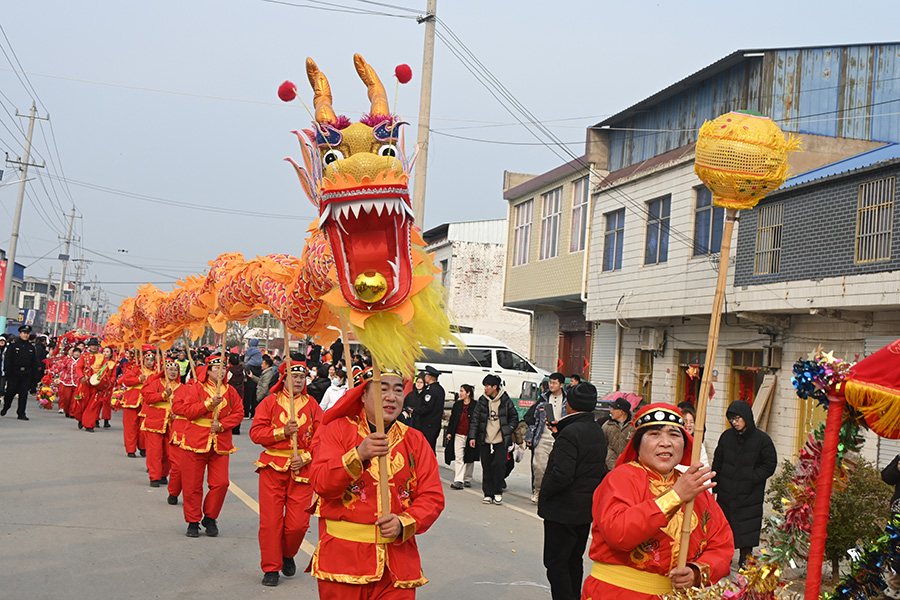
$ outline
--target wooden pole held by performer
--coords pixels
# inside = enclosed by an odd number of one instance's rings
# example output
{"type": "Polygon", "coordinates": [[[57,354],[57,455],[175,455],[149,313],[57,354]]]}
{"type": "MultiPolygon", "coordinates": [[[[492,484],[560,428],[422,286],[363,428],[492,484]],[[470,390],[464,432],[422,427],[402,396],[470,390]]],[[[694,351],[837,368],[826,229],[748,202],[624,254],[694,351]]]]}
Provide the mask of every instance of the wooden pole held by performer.
{"type": "MultiPolygon", "coordinates": [[[[216,395],[221,398],[222,395],[222,382],[226,379],[227,367],[226,351],[227,339],[227,321],[222,336],[221,358],[220,373],[220,377],[216,377],[216,395]]],[[[217,403],[214,412],[213,421],[218,421],[219,411],[219,403],[217,403]]]]}
{"type": "MultiPolygon", "coordinates": [[[[285,373],[285,380],[286,380],[290,406],[290,419],[295,419],[296,415],[291,368],[290,344],[289,339],[290,334],[283,322],[282,324],[284,335],[284,341],[285,363],[286,368],[285,373]]],[[[297,457],[297,434],[296,432],[291,435],[292,455],[297,457]]]]}
{"type": "MultiPolygon", "coordinates": [[[[373,378],[372,382],[374,398],[375,425],[377,433],[385,433],[381,384],[381,373],[380,368],[373,356],[373,378]]],[[[379,479],[378,483],[381,508],[381,513],[379,517],[391,513],[390,494],[388,484],[388,455],[378,457],[379,473],[379,479]]]]}
{"type": "MultiPolygon", "coordinates": [[[[710,322],[706,356],[699,394],[697,398],[694,440],[691,464],[698,462],[704,437],[706,413],[713,370],[718,344],[722,312],[727,279],[734,224],[737,220],[737,210],[729,208],[725,212],[725,220],[719,260],[718,275],[710,322]]],[[[678,561],[678,567],[685,567],[687,563],[694,501],[692,500],[684,505],[684,517],[678,561]]]]}
{"type": "Polygon", "coordinates": [[[182,336],[185,347],[185,352],[188,359],[192,378],[195,382],[197,377],[196,372],[196,368],[191,351],[188,338],[185,332],[182,332],[182,336]]]}

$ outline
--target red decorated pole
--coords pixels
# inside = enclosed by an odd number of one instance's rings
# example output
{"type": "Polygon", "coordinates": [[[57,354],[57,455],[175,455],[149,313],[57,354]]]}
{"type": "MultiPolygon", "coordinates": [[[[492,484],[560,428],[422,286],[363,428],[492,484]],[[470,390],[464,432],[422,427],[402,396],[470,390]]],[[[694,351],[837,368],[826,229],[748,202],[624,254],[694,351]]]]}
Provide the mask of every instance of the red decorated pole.
{"type": "Polygon", "coordinates": [[[819,600],[820,591],[831,496],[840,432],[846,400],[842,397],[829,396],[829,401],[820,467],[816,483],[816,492],[813,513],[806,584],[804,600],[819,600]]]}

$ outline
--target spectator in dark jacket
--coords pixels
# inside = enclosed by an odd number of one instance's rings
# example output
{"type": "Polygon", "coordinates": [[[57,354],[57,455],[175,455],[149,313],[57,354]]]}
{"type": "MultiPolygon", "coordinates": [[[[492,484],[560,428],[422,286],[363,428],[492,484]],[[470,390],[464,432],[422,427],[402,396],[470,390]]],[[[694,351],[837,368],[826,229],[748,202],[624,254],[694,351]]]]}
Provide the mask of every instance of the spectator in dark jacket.
{"type": "MultiPolygon", "coordinates": [[[[243,399],[244,395],[244,386],[245,380],[243,367],[241,364],[241,359],[239,355],[234,353],[229,353],[228,358],[228,384],[235,389],[239,396],[243,399]]],[[[240,434],[240,424],[232,429],[232,433],[238,435],[240,434]]]]}
{"type": "Polygon", "coordinates": [[[764,432],[756,428],[751,407],[747,402],[739,400],[731,403],[725,413],[732,427],[721,434],[714,455],[712,469],[716,474],[714,479],[718,485],[714,488],[717,500],[732,529],[735,547],[740,549],[739,563],[742,567],[755,546],[759,545],[766,480],[774,474],[777,466],[777,453],[771,438],[764,432]]]}
{"type": "Polygon", "coordinates": [[[425,367],[425,387],[421,396],[421,404],[413,413],[413,427],[422,432],[434,450],[440,433],[446,394],[438,379],[440,372],[434,367],[429,365],[425,367]]]}
{"type": "MultiPolygon", "coordinates": [[[[900,453],[882,470],[882,478],[885,483],[894,487],[894,493],[891,500],[890,509],[893,516],[900,515],[900,453]]],[[[887,568],[885,571],[885,580],[888,586],[884,593],[885,597],[893,599],[900,599],[900,573],[896,573],[887,568]]]]}
{"type": "Polygon", "coordinates": [[[403,410],[398,420],[411,427],[413,427],[415,410],[421,405],[425,384],[424,373],[419,373],[415,379],[413,389],[405,396],[404,401],[403,410]]]}
{"type": "Polygon", "coordinates": [[[583,382],[570,389],[567,398],[567,414],[554,425],[549,425],[555,441],[549,456],[538,500],[538,515],[544,519],[544,539],[543,560],[553,600],[576,600],[580,598],[583,578],[583,557],[592,521],[592,500],[594,491],[606,474],[607,445],[602,427],[592,418],[597,399],[597,390],[592,384],[583,382]]]}
{"type": "Polygon", "coordinates": [[[311,379],[307,386],[307,393],[315,399],[317,403],[321,404],[324,394],[331,385],[331,381],[327,376],[329,366],[321,364],[317,364],[310,367],[310,375],[311,379]]]}
{"type": "Polygon", "coordinates": [[[483,472],[483,504],[502,504],[502,491],[505,485],[506,469],[509,451],[513,444],[512,435],[518,424],[518,414],[514,405],[506,392],[501,392],[501,379],[497,375],[489,374],[483,379],[484,393],[477,402],[470,423],[468,438],[468,445],[475,449],[480,443],[480,455],[483,472]]]}

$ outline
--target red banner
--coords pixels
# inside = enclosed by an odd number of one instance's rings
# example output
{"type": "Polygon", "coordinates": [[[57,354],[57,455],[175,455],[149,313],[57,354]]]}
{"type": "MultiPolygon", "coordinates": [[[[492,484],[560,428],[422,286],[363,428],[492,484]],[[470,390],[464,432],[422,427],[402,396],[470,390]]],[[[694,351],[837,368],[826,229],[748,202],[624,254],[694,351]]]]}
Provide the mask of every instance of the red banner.
{"type": "Polygon", "coordinates": [[[79,329],[85,329],[86,322],[86,318],[84,317],[78,317],[76,321],[76,328],[79,329]]]}
{"type": "Polygon", "coordinates": [[[49,300],[47,304],[46,319],[46,323],[53,323],[57,322],[57,302],[53,300],[49,300]]]}
{"type": "Polygon", "coordinates": [[[85,318],[85,323],[84,327],[88,332],[93,333],[93,323],[91,319],[89,318],[85,318]]]}
{"type": "Polygon", "coordinates": [[[68,322],[69,310],[69,302],[62,302],[59,307],[58,323],[65,324],[68,322]]]}
{"type": "Polygon", "coordinates": [[[6,270],[7,260],[2,260],[4,261],[0,261],[0,298],[3,298],[5,286],[6,270]]]}

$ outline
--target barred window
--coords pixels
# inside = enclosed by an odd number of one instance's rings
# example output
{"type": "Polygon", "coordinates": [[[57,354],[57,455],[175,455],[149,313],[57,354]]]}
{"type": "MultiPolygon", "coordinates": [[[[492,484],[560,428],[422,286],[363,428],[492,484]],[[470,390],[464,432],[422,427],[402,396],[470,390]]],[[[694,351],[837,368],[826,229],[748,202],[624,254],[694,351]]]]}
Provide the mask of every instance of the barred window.
{"type": "Polygon", "coordinates": [[[513,257],[512,266],[524,265],[528,263],[532,217],[533,198],[527,201],[519,204],[514,207],[513,257]]]}
{"type": "Polygon", "coordinates": [[[560,219],[562,188],[559,187],[546,194],[542,194],[541,223],[541,232],[540,261],[558,256],[559,227],[560,219]]]}
{"type": "Polygon", "coordinates": [[[780,256],[782,245],[782,231],[784,203],[759,207],[754,271],[754,275],[778,274],[780,266],[780,256]]]}
{"type": "Polygon", "coordinates": [[[861,184],[859,188],[855,252],[855,263],[864,263],[891,259],[891,251],[895,181],[894,177],[887,178],[861,184]]]}

